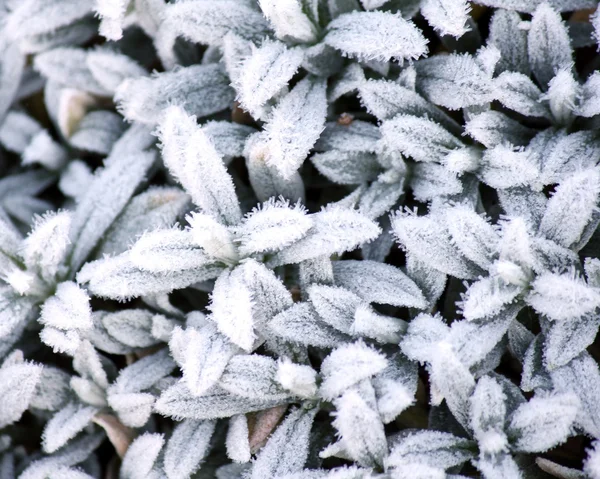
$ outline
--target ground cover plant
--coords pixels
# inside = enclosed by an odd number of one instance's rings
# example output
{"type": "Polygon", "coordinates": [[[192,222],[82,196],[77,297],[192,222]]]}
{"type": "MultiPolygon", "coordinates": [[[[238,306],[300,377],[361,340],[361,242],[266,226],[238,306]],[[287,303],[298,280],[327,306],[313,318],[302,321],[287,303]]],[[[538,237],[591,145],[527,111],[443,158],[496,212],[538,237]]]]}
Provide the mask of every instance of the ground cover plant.
{"type": "Polygon", "coordinates": [[[0,479],[203,478],[234,479],[457,479],[600,478],[600,244],[600,54],[600,15],[593,0],[1,0],[0,19],[0,479]]]}

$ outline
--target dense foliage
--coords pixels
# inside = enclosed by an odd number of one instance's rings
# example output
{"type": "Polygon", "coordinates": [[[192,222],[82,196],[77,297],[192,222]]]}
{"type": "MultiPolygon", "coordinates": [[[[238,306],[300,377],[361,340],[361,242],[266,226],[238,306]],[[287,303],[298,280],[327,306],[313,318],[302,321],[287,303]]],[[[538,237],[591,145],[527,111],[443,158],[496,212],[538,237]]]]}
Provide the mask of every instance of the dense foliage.
{"type": "Polygon", "coordinates": [[[0,479],[184,478],[253,479],[457,479],[600,478],[600,349],[596,338],[600,324],[600,60],[600,13],[594,0],[0,0],[0,479]]]}

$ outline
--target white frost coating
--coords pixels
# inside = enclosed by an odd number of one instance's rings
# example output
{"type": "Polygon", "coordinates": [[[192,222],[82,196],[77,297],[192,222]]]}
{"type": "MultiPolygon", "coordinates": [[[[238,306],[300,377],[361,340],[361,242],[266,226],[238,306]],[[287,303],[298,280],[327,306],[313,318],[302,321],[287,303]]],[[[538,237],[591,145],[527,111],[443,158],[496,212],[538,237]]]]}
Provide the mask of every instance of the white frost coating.
{"type": "Polygon", "coordinates": [[[43,304],[41,314],[41,322],[46,325],[63,330],[77,329],[82,330],[88,329],[92,327],[92,319],[91,314],[90,299],[86,292],[73,282],[64,282],[57,285],[55,295],[51,297],[43,304]]]}
{"type": "Polygon", "coordinates": [[[402,18],[400,14],[394,14],[387,12],[353,12],[339,16],[329,24],[325,42],[349,56],[355,57],[362,61],[374,60],[387,61],[394,59],[401,62],[406,59],[415,59],[427,53],[427,41],[413,23],[402,18]]]}
{"type": "Polygon", "coordinates": [[[543,273],[532,283],[533,289],[526,301],[539,312],[552,320],[567,320],[580,317],[593,312],[600,304],[600,293],[598,289],[589,287],[584,281],[575,274],[566,274],[560,275],[552,273],[543,273]]]}
{"type": "Polygon", "coordinates": [[[382,371],[388,365],[385,356],[361,342],[345,345],[336,349],[325,358],[321,367],[321,373],[323,377],[323,382],[320,388],[320,392],[323,397],[329,399],[334,398],[339,395],[347,388],[382,371]]]}

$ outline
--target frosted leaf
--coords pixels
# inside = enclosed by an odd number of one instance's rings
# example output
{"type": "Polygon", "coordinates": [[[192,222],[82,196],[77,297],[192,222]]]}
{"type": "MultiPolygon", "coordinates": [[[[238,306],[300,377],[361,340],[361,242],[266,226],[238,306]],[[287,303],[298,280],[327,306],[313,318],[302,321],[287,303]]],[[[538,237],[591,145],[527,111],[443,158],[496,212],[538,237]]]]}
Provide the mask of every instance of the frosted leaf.
{"type": "Polygon", "coordinates": [[[542,335],[538,335],[530,343],[523,357],[522,363],[523,369],[520,386],[522,390],[527,392],[535,390],[539,388],[543,390],[550,389],[551,385],[551,379],[545,367],[543,357],[543,349],[544,347],[542,335]]]}
{"type": "Polygon", "coordinates": [[[41,125],[34,119],[23,112],[17,111],[9,111],[0,127],[0,141],[5,148],[16,153],[23,153],[35,135],[42,131],[41,125]]]}
{"type": "Polygon", "coordinates": [[[542,176],[541,180],[543,184],[561,183],[568,177],[583,170],[587,170],[595,166],[596,162],[591,159],[600,153],[600,143],[595,135],[590,131],[580,131],[574,133],[562,135],[557,135],[553,142],[545,148],[544,155],[544,160],[542,164],[542,176]]]}
{"type": "Polygon", "coordinates": [[[162,434],[146,432],[134,440],[128,448],[123,460],[120,471],[120,477],[123,479],[145,479],[149,476],[156,460],[164,444],[164,437],[162,434]]]}
{"type": "Polygon", "coordinates": [[[106,407],[108,404],[106,400],[106,395],[104,390],[96,384],[93,381],[76,376],[72,376],[69,383],[71,388],[82,402],[97,407],[106,407]]]}
{"type": "Polygon", "coordinates": [[[16,40],[33,35],[48,34],[68,25],[92,12],[93,4],[91,1],[80,2],[76,1],[36,0],[24,0],[26,1],[12,3],[13,10],[6,20],[7,22],[5,28],[7,33],[11,39],[16,40]]]}
{"type": "Polygon", "coordinates": [[[159,342],[153,337],[152,333],[153,319],[154,315],[150,311],[139,309],[128,309],[103,315],[101,321],[107,332],[115,339],[123,344],[136,348],[146,348],[159,342]]]}
{"type": "Polygon", "coordinates": [[[429,217],[420,217],[409,215],[397,215],[392,218],[392,228],[398,240],[414,258],[439,271],[463,279],[471,279],[476,277],[479,272],[479,268],[464,257],[456,246],[452,244],[448,230],[436,219],[429,217]]]}
{"type": "Polygon", "coordinates": [[[471,7],[465,0],[426,0],[421,7],[421,13],[432,27],[437,31],[440,36],[449,35],[458,38],[469,31],[467,24],[471,7]]]}
{"type": "Polygon", "coordinates": [[[138,392],[149,389],[161,379],[171,373],[177,366],[169,354],[168,349],[162,349],[157,352],[148,356],[143,357],[134,363],[120,370],[119,375],[112,385],[108,388],[110,404],[110,395],[114,394],[138,392]]]}
{"type": "Polygon", "coordinates": [[[507,334],[508,340],[508,349],[510,353],[522,363],[527,349],[533,340],[534,338],[533,334],[524,326],[518,321],[513,321],[510,326],[507,334]]]}
{"type": "Polygon", "coordinates": [[[540,225],[540,233],[565,247],[569,247],[580,239],[585,227],[590,221],[597,206],[600,189],[600,170],[593,168],[578,172],[563,180],[556,189],[554,194],[550,199],[545,213],[540,225]]]}
{"type": "Polygon", "coordinates": [[[17,94],[26,63],[26,56],[20,50],[18,44],[14,43],[8,43],[5,41],[2,47],[2,57],[0,77],[0,90],[3,94],[0,98],[0,121],[3,120],[17,94]]]}
{"type": "Polygon", "coordinates": [[[268,122],[265,126],[265,132],[267,140],[265,160],[267,164],[276,168],[284,178],[289,179],[302,164],[322,132],[325,124],[327,103],[326,98],[325,83],[323,79],[314,78],[309,76],[300,81],[274,108],[268,122]]]}
{"type": "Polygon", "coordinates": [[[465,364],[463,364],[453,351],[453,347],[448,343],[442,342],[437,345],[436,352],[430,362],[430,378],[432,386],[432,390],[438,392],[440,398],[438,399],[432,396],[432,403],[434,404],[443,397],[448,407],[458,422],[467,430],[470,426],[469,415],[469,399],[472,394],[475,384],[473,376],[465,364]]]}
{"type": "Polygon", "coordinates": [[[64,195],[68,197],[75,198],[80,197],[87,189],[93,177],[91,170],[82,160],[71,160],[62,171],[58,184],[59,188],[64,195]]]}
{"type": "Polygon", "coordinates": [[[149,125],[153,125],[160,121],[166,109],[173,105],[185,109],[187,114],[201,117],[211,115],[229,107],[234,99],[234,92],[229,85],[229,81],[223,67],[217,64],[197,65],[184,68],[171,72],[161,72],[151,77],[129,78],[122,82],[116,92],[115,97],[119,110],[127,120],[134,121],[149,125]]]}
{"type": "Polygon", "coordinates": [[[28,407],[33,396],[37,385],[41,378],[42,366],[35,364],[26,362],[10,365],[4,365],[0,369],[0,427],[4,427],[19,420],[24,412],[28,407]]]}
{"type": "Polygon", "coordinates": [[[379,342],[397,344],[400,339],[402,333],[406,331],[407,325],[405,321],[391,316],[386,316],[379,314],[370,306],[363,304],[357,308],[354,314],[354,319],[349,332],[355,336],[362,336],[374,339],[379,342]]]}
{"type": "Polygon", "coordinates": [[[69,239],[69,231],[72,219],[72,214],[68,212],[59,212],[47,214],[36,221],[31,232],[23,242],[21,254],[27,267],[31,269],[37,269],[44,280],[48,282],[52,282],[66,256],[70,242],[69,239]]]}
{"type": "Polygon", "coordinates": [[[541,4],[548,4],[553,8],[560,12],[565,11],[571,11],[589,8],[593,8],[595,6],[592,0],[508,0],[477,0],[476,3],[490,7],[503,8],[520,12],[531,13],[541,4]]]}
{"type": "Polygon", "coordinates": [[[40,333],[40,338],[43,343],[52,348],[55,353],[58,352],[65,353],[69,355],[74,355],[76,352],[79,346],[81,338],[79,332],[72,330],[65,331],[49,326],[45,326],[40,333]]]}
{"type": "Polygon", "coordinates": [[[343,96],[348,95],[356,91],[366,80],[364,72],[360,65],[357,63],[352,63],[340,72],[340,73],[334,80],[330,91],[328,94],[328,101],[334,101],[343,96]]]}
{"type": "Polygon", "coordinates": [[[411,359],[422,363],[429,361],[437,343],[443,340],[448,336],[450,329],[439,315],[434,316],[426,314],[418,314],[409,324],[409,329],[400,346],[403,353],[411,359]]]}
{"type": "Polygon", "coordinates": [[[227,33],[231,32],[244,38],[257,40],[265,36],[268,30],[268,26],[263,16],[256,8],[252,8],[249,3],[232,0],[220,1],[216,3],[209,0],[204,0],[196,3],[181,2],[174,4],[169,4],[165,10],[165,18],[160,28],[169,34],[181,36],[193,42],[208,45],[220,46],[227,33]]]}
{"type": "Polygon", "coordinates": [[[397,151],[416,160],[425,162],[432,161],[440,162],[453,150],[463,146],[462,142],[440,125],[429,119],[406,115],[397,115],[392,119],[383,122],[381,126],[382,140],[383,145],[393,151],[397,151]]]}
{"type": "Polygon", "coordinates": [[[42,305],[40,322],[45,325],[63,330],[78,329],[88,329],[92,327],[90,299],[86,292],[73,282],[69,281],[57,284],[55,294],[46,300],[42,305]]]}
{"type": "Polygon", "coordinates": [[[418,375],[418,369],[416,363],[409,361],[403,356],[399,354],[395,357],[391,358],[387,367],[372,379],[372,383],[375,391],[377,402],[377,409],[383,423],[387,424],[391,422],[407,408],[415,403],[415,395],[417,391],[418,375]]]}
{"type": "Polygon", "coordinates": [[[545,334],[544,353],[545,364],[549,371],[559,367],[565,365],[592,344],[598,332],[600,324],[600,319],[596,316],[584,316],[579,318],[573,318],[567,321],[557,321],[553,323],[545,334]]]}
{"type": "Polygon", "coordinates": [[[340,71],[344,64],[343,58],[337,50],[324,43],[317,43],[317,44],[309,47],[304,50],[304,56],[301,67],[311,74],[318,76],[327,77],[334,75],[340,71]]]}
{"type": "Polygon", "coordinates": [[[33,396],[30,402],[30,407],[43,410],[52,411],[56,411],[65,405],[71,393],[69,383],[71,376],[60,369],[50,366],[45,366],[42,371],[41,377],[37,385],[33,396]]]}
{"type": "Polygon", "coordinates": [[[325,398],[330,399],[334,398],[351,386],[380,372],[387,367],[387,359],[380,353],[361,342],[357,342],[339,347],[329,354],[324,360],[321,366],[321,373],[323,380],[320,390],[321,395],[325,398]]]}
{"type": "Polygon", "coordinates": [[[547,104],[542,101],[542,92],[528,76],[522,73],[506,71],[500,74],[494,81],[494,98],[507,108],[523,115],[546,118],[550,118],[551,114],[547,104]]]}
{"type": "Polygon", "coordinates": [[[110,96],[110,92],[103,88],[101,84],[96,81],[86,64],[87,51],[78,48],[68,47],[59,47],[39,54],[35,56],[34,63],[34,68],[47,78],[63,85],[68,86],[86,92],[101,96],[110,96]]]}
{"type": "Polygon", "coordinates": [[[258,455],[253,465],[249,479],[261,479],[275,477],[279,477],[302,470],[309,454],[309,439],[312,426],[317,409],[309,410],[298,409],[291,412],[276,429],[258,455]]]}
{"type": "Polygon", "coordinates": [[[575,105],[580,95],[580,86],[578,82],[575,78],[570,68],[562,67],[550,81],[548,91],[543,98],[548,100],[550,109],[556,123],[563,125],[567,125],[573,120],[575,105]]]}
{"type": "Polygon", "coordinates": [[[585,275],[587,279],[588,284],[593,287],[600,287],[600,259],[594,258],[585,258],[584,265],[585,275]]]}
{"type": "MultiPolygon", "coordinates": [[[[60,468],[66,468],[83,462],[89,457],[92,452],[98,448],[105,438],[103,433],[83,435],[80,439],[73,441],[61,451],[56,453],[49,457],[45,457],[32,462],[19,477],[23,479],[38,479],[41,477],[48,477],[48,474],[60,468]]],[[[83,479],[79,477],[75,479],[83,479]]]]}
{"type": "Polygon", "coordinates": [[[98,256],[105,254],[120,254],[127,250],[132,243],[145,232],[165,228],[170,228],[189,203],[189,197],[181,189],[174,187],[150,187],[149,189],[132,198],[127,206],[106,233],[105,238],[100,247],[98,256]]]}
{"type": "Polygon", "coordinates": [[[236,224],[241,218],[241,213],[233,182],[224,165],[222,160],[207,134],[201,129],[197,127],[195,119],[191,117],[180,107],[171,107],[166,110],[164,118],[159,127],[159,135],[162,145],[162,155],[167,167],[171,172],[181,183],[194,202],[203,209],[205,213],[216,215],[227,224],[236,224]]]}
{"type": "Polygon", "coordinates": [[[528,51],[531,70],[538,81],[544,88],[552,79],[558,70],[564,68],[569,68],[572,61],[572,53],[568,31],[560,16],[550,5],[542,3],[534,10],[528,35],[528,51]]]}
{"type": "Polygon", "coordinates": [[[192,395],[184,384],[180,382],[163,391],[155,406],[155,411],[165,416],[173,417],[178,420],[185,419],[212,419],[230,417],[234,415],[264,410],[288,401],[282,400],[275,400],[253,399],[233,395],[217,387],[211,389],[207,394],[197,397],[192,395]]]}
{"type": "Polygon", "coordinates": [[[368,261],[345,260],[332,262],[333,270],[336,284],[350,290],[368,302],[373,302],[383,304],[388,304],[401,307],[410,307],[423,308],[425,305],[423,296],[416,284],[399,269],[387,264],[368,261]]]}
{"type": "Polygon", "coordinates": [[[60,170],[65,164],[67,160],[67,152],[63,147],[54,141],[46,130],[42,130],[32,138],[31,142],[23,152],[22,157],[22,164],[25,166],[38,164],[52,171],[60,170]]]}
{"type": "Polygon", "coordinates": [[[487,111],[470,118],[465,127],[465,131],[474,139],[485,146],[487,148],[491,148],[499,144],[507,142],[515,146],[523,146],[527,144],[533,135],[533,131],[523,126],[518,122],[499,112],[495,111],[487,111]]]}
{"type": "Polygon", "coordinates": [[[575,112],[578,116],[588,117],[592,117],[600,113],[600,99],[597,94],[600,83],[600,73],[595,72],[591,74],[583,85],[581,91],[581,98],[575,112]]]}
{"type": "Polygon", "coordinates": [[[595,478],[600,476],[600,460],[598,446],[599,444],[597,440],[592,443],[592,447],[590,449],[586,449],[587,456],[583,464],[583,470],[587,475],[588,477],[595,478]]]}
{"type": "Polygon", "coordinates": [[[273,331],[276,335],[288,341],[301,344],[325,348],[331,348],[343,343],[349,338],[320,320],[310,303],[297,303],[293,306],[275,316],[268,324],[269,329],[273,331]]]}
{"type": "Polygon", "coordinates": [[[155,401],[155,397],[151,394],[147,393],[111,393],[108,397],[108,403],[112,409],[116,412],[121,423],[126,426],[134,428],[143,427],[148,421],[151,415],[153,405],[155,401]]]}
{"type": "Polygon", "coordinates": [[[567,393],[550,396],[534,397],[528,402],[520,406],[512,416],[509,428],[509,434],[517,438],[514,444],[518,451],[529,452],[544,452],[553,447],[566,441],[571,433],[571,427],[578,411],[579,401],[574,393],[567,393]]]}
{"type": "Polygon", "coordinates": [[[315,148],[316,151],[325,152],[329,150],[338,150],[352,152],[365,152],[374,153],[378,151],[378,141],[381,137],[379,128],[373,124],[358,120],[354,120],[348,125],[343,125],[336,122],[328,122],[325,129],[316,143],[315,148]]]}
{"type": "Polygon", "coordinates": [[[238,94],[237,98],[243,108],[249,112],[254,118],[258,119],[265,116],[265,111],[263,107],[287,85],[302,63],[303,53],[301,49],[297,48],[289,49],[281,42],[267,40],[247,58],[243,62],[235,79],[233,85],[238,94]]]}
{"type": "Polygon", "coordinates": [[[98,49],[89,51],[86,60],[86,64],[96,81],[106,90],[114,94],[120,85],[125,79],[141,77],[147,75],[147,71],[131,58],[126,55],[107,49],[98,49]]]}
{"type": "Polygon", "coordinates": [[[73,134],[69,139],[70,144],[75,148],[101,154],[106,155],[111,151],[112,147],[122,134],[126,128],[121,116],[108,111],[94,111],[89,113],[81,120],[73,134]]]}
{"type": "Polygon", "coordinates": [[[70,262],[73,269],[77,270],[115,219],[121,212],[145,176],[155,160],[155,154],[151,152],[123,155],[116,159],[95,175],[87,190],[80,198],[71,223],[70,240],[74,244],[70,262]]]}
{"type": "Polygon", "coordinates": [[[101,19],[99,30],[100,35],[104,36],[106,39],[114,41],[121,39],[123,35],[123,29],[126,10],[130,0],[96,0],[95,10],[101,19]]]}
{"type": "Polygon", "coordinates": [[[408,255],[406,267],[407,274],[419,288],[427,303],[427,307],[432,307],[437,301],[443,292],[445,287],[447,278],[445,274],[437,270],[426,265],[422,262],[415,259],[412,255],[408,255]]]}
{"type": "Polygon", "coordinates": [[[242,276],[244,282],[247,286],[253,298],[253,315],[258,324],[262,326],[264,324],[277,314],[293,305],[292,295],[288,289],[272,270],[268,269],[264,264],[252,259],[246,259],[241,264],[237,270],[242,276]]]}
{"type": "Polygon", "coordinates": [[[580,408],[576,419],[578,424],[590,435],[596,437],[600,429],[600,412],[598,408],[598,403],[596,399],[598,389],[600,386],[600,372],[596,362],[588,353],[584,352],[581,355],[574,359],[565,366],[558,368],[551,372],[552,382],[556,390],[562,392],[572,392],[576,394],[580,401],[580,408]]]}
{"type": "Polygon", "coordinates": [[[260,7],[264,15],[269,21],[279,39],[296,43],[314,43],[317,39],[318,32],[317,25],[312,22],[304,8],[303,3],[299,0],[259,0],[260,7]]]}
{"type": "Polygon", "coordinates": [[[290,207],[289,202],[270,200],[254,210],[246,216],[240,225],[234,228],[236,240],[240,245],[240,252],[245,255],[269,251],[276,251],[291,245],[305,236],[312,226],[313,222],[311,217],[306,214],[306,210],[298,202],[294,207],[290,207]]]}
{"type": "Polygon", "coordinates": [[[289,394],[280,387],[275,378],[277,371],[277,364],[275,360],[266,356],[254,355],[237,355],[231,358],[219,382],[219,387],[224,389],[232,394],[252,399],[271,400],[281,400],[289,397],[289,394]]]}
{"type": "Polygon", "coordinates": [[[287,179],[282,176],[275,166],[267,164],[266,159],[268,155],[268,139],[263,131],[249,137],[244,153],[246,160],[246,165],[251,186],[260,201],[266,201],[273,197],[282,197],[293,202],[299,201],[304,202],[305,198],[305,191],[303,179],[297,170],[287,179]]]}
{"type": "Polygon", "coordinates": [[[465,294],[462,306],[463,316],[468,320],[481,319],[492,316],[500,312],[505,305],[512,303],[521,291],[521,287],[507,284],[497,278],[487,277],[480,280],[470,285],[465,294]]]}
{"type": "Polygon", "coordinates": [[[382,465],[388,453],[388,447],[383,425],[377,413],[355,389],[350,389],[334,401],[336,408],[335,419],[332,425],[337,429],[341,444],[350,458],[364,466],[382,465]]]}
{"type": "Polygon", "coordinates": [[[522,303],[518,303],[506,306],[493,316],[481,320],[465,321],[455,321],[452,325],[449,341],[455,354],[460,360],[464,364],[475,369],[479,363],[486,361],[494,350],[502,350],[505,348],[501,342],[506,333],[516,316],[523,306],[522,303]]]}
{"type": "Polygon", "coordinates": [[[126,254],[134,265],[146,271],[160,273],[174,272],[204,267],[214,263],[215,259],[210,257],[205,251],[196,244],[190,231],[175,229],[165,229],[146,233],[137,240],[126,254]]]}
{"type": "MultiPolygon", "coordinates": [[[[523,235],[520,234],[521,238],[527,238],[526,224],[537,227],[545,211],[546,205],[548,200],[543,193],[534,191],[525,187],[518,187],[501,190],[498,192],[501,205],[507,215],[517,218],[522,221],[523,235]]],[[[526,245],[529,243],[515,239],[515,251],[524,251],[519,245],[526,245]]],[[[504,250],[510,254],[510,247],[504,250]]],[[[502,241],[506,241],[506,234],[502,241]]]]}
{"type": "Polygon", "coordinates": [[[368,218],[373,219],[379,218],[391,210],[397,203],[404,190],[404,177],[402,173],[397,170],[392,169],[384,172],[379,175],[376,181],[372,182],[360,197],[358,204],[358,211],[368,218]]]}
{"type": "Polygon", "coordinates": [[[249,429],[247,417],[242,414],[230,417],[229,424],[225,443],[228,457],[235,462],[240,463],[246,463],[250,461],[251,457],[251,453],[249,441],[249,429]]]}
{"type": "Polygon", "coordinates": [[[497,250],[499,238],[493,227],[488,222],[469,207],[465,205],[458,205],[445,210],[445,220],[449,232],[455,245],[465,257],[484,269],[488,269],[497,250]]]}
{"type": "Polygon", "coordinates": [[[58,412],[47,422],[42,435],[42,447],[45,453],[53,453],[65,445],[68,441],[74,437],[88,425],[93,417],[99,411],[96,407],[83,406],[72,402],[58,412]]]}
{"type": "Polygon", "coordinates": [[[311,161],[320,173],[334,183],[343,184],[358,184],[375,179],[381,168],[374,154],[363,152],[350,152],[335,150],[331,150],[323,153],[317,153],[311,157],[311,161]]]}
{"type": "Polygon", "coordinates": [[[479,175],[480,179],[493,188],[499,189],[503,189],[532,184],[537,178],[539,174],[539,166],[534,156],[526,151],[516,150],[512,147],[508,145],[498,145],[495,147],[485,151],[482,160],[482,165],[479,175]]]}
{"type": "Polygon", "coordinates": [[[497,454],[493,455],[485,455],[473,464],[484,474],[486,478],[491,478],[496,479],[507,478],[522,479],[523,475],[519,467],[516,462],[510,454],[497,454]]]}
{"type": "Polygon", "coordinates": [[[575,266],[578,261],[578,255],[571,250],[563,247],[552,241],[539,236],[533,236],[531,240],[535,261],[533,268],[536,273],[541,273],[548,269],[557,268],[569,269],[575,266]]]}
{"type": "Polygon", "coordinates": [[[134,265],[126,254],[116,257],[99,260],[86,264],[77,275],[78,284],[87,283],[88,289],[93,295],[115,299],[123,299],[154,294],[168,293],[176,289],[181,289],[196,283],[216,278],[222,270],[222,266],[208,265],[202,268],[198,268],[178,271],[154,272],[144,270],[134,265]]]}
{"type": "Polygon", "coordinates": [[[168,479],[185,479],[189,477],[197,470],[209,451],[209,443],[215,428],[215,421],[204,421],[186,420],[176,426],[166,445],[164,453],[164,467],[166,475],[168,479]]]}
{"type": "Polygon", "coordinates": [[[277,382],[285,389],[289,391],[293,394],[305,398],[315,398],[317,391],[316,379],[317,375],[316,371],[307,365],[295,364],[288,360],[278,361],[276,377],[277,382]]]}
{"type": "Polygon", "coordinates": [[[401,14],[393,14],[389,12],[353,12],[341,15],[328,24],[328,32],[324,39],[327,44],[341,51],[347,56],[354,57],[361,61],[377,60],[382,61],[389,61],[393,59],[401,62],[408,59],[415,59],[427,53],[427,41],[413,23],[402,18],[401,14]]]}
{"type": "Polygon", "coordinates": [[[488,42],[496,47],[500,51],[501,56],[496,68],[499,73],[508,72],[517,72],[527,75],[529,72],[529,67],[527,55],[527,32],[519,27],[522,21],[518,13],[511,11],[502,9],[494,10],[490,23],[490,31],[488,42]]]}
{"type": "Polygon", "coordinates": [[[186,219],[190,226],[191,237],[194,243],[202,248],[203,251],[210,257],[224,262],[228,264],[235,264],[238,259],[238,252],[236,247],[233,242],[233,236],[226,226],[222,224],[210,214],[196,212],[192,212],[186,219]]]}
{"type": "Polygon", "coordinates": [[[215,322],[220,332],[226,336],[235,344],[248,352],[252,350],[257,337],[254,332],[254,318],[252,313],[253,301],[252,294],[244,282],[240,271],[236,269],[231,272],[227,271],[223,272],[216,281],[212,294],[210,307],[215,322]]]}
{"type": "Polygon", "coordinates": [[[401,432],[393,437],[389,455],[385,462],[386,468],[392,468],[415,463],[445,469],[462,464],[473,457],[473,453],[469,450],[472,444],[469,440],[457,437],[449,433],[436,431],[422,431],[409,429],[401,432]]]}
{"type": "Polygon", "coordinates": [[[506,419],[506,403],[507,398],[498,382],[494,378],[487,376],[480,378],[470,400],[471,406],[471,424],[476,439],[480,448],[482,455],[494,455],[508,451],[508,439],[504,431],[504,427],[506,419]]]}
{"type": "Polygon", "coordinates": [[[208,135],[218,153],[223,159],[227,165],[233,158],[243,156],[244,148],[248,136],[257,131],[253,128],[248,126],[226,121],[210,121],[202,126],[202,130],[208,135]]]}
{"type": "Polygon", "coordinates": [[[222,335],[217,332],[215,326],[207,325],[201,329],[188,328],[184,330],[177,327],[173,331],[169,345],[173,356],[183,370],[183,380],[193,395],[200,395],[206,392],[218,381],[231,357],[237,352],[237,348],[222,335]]]}
{"type": "Polygon", "coordinates": [[[492,100],[493,96],[493,88],[491,80],[487,74],[473,57],[468,55],[449,54],[451,55],[438,55],[419,62],[415,65],[417,70],[417,88],[427,99],[435,104],[454,110],[466,107],[484,104],[492,100]]]}
{"type": "Polygon", "coordinates": [[[364,304],[364,301],[357,295],[343,288],[332,286],[314,284],[307,288],[307,292],[313,307],[322,320],[336,329],[346,334],[350,334],[352,324],[354,321],[354,315],[359,305],[364,304]]]}
{"type": "Polygon", "coordinates": [[[73,358],[73,369],[85,379],[90,379],[103,389],[108,388],[108,379],[102,359],[107,359],[101,357],[88,340],[82,341],[73,358]]]}
{"type": "Polygon", "coordinates": [[[425,202],[436,199],[441,196],[447,196],[459,194],[463,191],[463,186],[457,175],[444,166],[434,163],[418,163],[414,165],[410,179],[409,187],[412,189],[414,197],[420,201],[425,202]]]}
{"type": "Polygon", "coordinates": [[[272,265],[293,264],[321,256],[349,251],[364,243],[371,241],[377,237],[381,231],[378,225],[357,211],[333,207],[329,207],[309,216],[313,221],[313,226],[305,237],[278,253],[272,260],[272,265]]]}

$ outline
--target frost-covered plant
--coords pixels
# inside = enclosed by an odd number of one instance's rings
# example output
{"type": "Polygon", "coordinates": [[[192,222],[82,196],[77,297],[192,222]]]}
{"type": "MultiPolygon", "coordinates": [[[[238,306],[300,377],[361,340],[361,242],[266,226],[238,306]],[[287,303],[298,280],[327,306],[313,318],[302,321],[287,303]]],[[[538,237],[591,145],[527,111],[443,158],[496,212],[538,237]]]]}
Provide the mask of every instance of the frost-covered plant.
{"type": "Polygon", "coordinates": [[[600,373],[597,335],[600,324],[600,135],[600,77],[597,54],[600,26],[596,0],[0,0],[0,478],[45,479],[123,478],[320,479],[600,478],[600,373]]]}

